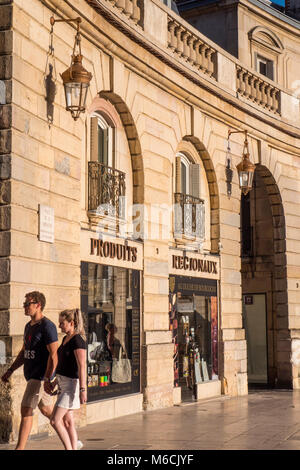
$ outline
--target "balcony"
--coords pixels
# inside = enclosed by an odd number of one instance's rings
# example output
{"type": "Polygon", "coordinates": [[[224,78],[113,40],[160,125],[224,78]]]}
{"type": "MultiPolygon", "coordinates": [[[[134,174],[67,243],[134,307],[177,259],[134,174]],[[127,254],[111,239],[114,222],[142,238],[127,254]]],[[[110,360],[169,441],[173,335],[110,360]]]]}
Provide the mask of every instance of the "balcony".
{"type": "Polygon", "coordinates": [[[88,211],[98,216],[109,216],[117,218],[124,219],[125,215],[125,173],[98,162],[88,162],[88,211]]]}
{"type": "Polygon", "coordinates": [[[174,196],[175,203],[174,214],[174,238],[178,240],[187,239],[193,241],[197,240],[200,241],[204,240],[205,236],[205,208],[204,201],[201,199],[193,196],[180,193],[175,193],[174,196]]]}

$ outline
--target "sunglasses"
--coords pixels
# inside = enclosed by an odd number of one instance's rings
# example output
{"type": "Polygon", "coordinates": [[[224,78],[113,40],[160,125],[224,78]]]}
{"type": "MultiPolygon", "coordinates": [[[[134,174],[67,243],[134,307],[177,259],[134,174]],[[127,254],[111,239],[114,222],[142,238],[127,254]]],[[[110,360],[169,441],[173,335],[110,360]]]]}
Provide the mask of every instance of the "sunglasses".
{"type": "Polygon", "coordinates": [[[27,307],[31,305],[32,304],[37,304],[38,302],[31,301],[29,302],[25,302],[23,303],[23,307],[27,307]]]}

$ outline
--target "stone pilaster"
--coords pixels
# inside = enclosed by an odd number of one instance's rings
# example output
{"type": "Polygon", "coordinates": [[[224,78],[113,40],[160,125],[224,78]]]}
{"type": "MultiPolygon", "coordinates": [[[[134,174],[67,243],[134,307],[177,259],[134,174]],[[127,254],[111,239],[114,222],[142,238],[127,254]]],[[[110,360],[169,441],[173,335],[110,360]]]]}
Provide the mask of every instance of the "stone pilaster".
{"type": "MultiPolygon", "coordinates": [[[[12,119],[11,96],[12,64],[12,0],[5,0],[0,2],[0,376],[4,372],[8,364],[11,360],[12,353],[11,348],[11,340],[9,336],[10,280],[10,233],[11,211],[10,207],[11,197],[11,133],[12,119]]],[[[0,442],[9,440],[12,427],[12,416],[11,407],[10,386],[5,386],[2,382],[0,385],[0,442]]]]}
{"type": "Polygon", "coordinates": [[[168,246],[157,242],[145,241],[144,287],[144,331],[142,357],[143,357],[143,370],[142,375],[143,379],[144,409],[152,409],[165,407],[173,405],[173,353],[174,347],[172,342],[171,333],[168,328],[168,246]]]}

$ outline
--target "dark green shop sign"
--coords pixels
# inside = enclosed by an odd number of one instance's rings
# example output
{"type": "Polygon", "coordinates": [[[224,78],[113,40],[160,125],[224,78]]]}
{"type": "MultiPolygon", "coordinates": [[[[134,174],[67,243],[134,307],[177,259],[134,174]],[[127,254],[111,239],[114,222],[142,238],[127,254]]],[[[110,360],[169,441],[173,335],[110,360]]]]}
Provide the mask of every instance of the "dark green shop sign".
{"type": "Polygon", "coordinates": [[[180,292],[184,295],[190,295],[194,294],[197,295],[202,295],[208,297],[213,297],[217,296],[217,280],[207,279],[195,278],[187,276],[174,276],[170,275],[169,279],[169,283],[170,293],[180,292]]]}

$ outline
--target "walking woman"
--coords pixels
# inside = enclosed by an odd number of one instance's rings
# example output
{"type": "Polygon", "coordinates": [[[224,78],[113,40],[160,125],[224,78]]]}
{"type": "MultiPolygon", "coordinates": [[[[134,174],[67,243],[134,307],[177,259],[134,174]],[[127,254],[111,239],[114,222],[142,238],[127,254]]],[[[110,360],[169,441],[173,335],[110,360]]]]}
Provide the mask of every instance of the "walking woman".
{"type": "Polygon", "coordinates": [[[57,383],[58,389],[58,398],[52,414],[50,422],[56,431],[66,450],[77,450],[77,443],[78,439],[74,421],[73,410],[80,408],[80,404],[84,404],[87,400],[86,385],[86,343],[84,337],[84,332],[81,311],[78,309],[62,311],[59,316],[59,326],[62,332],[66,334],[63,339],[62,343],[58,349],[58,364],[56,370],[56,379],[53,385],[53,389],[57,383]]]}

